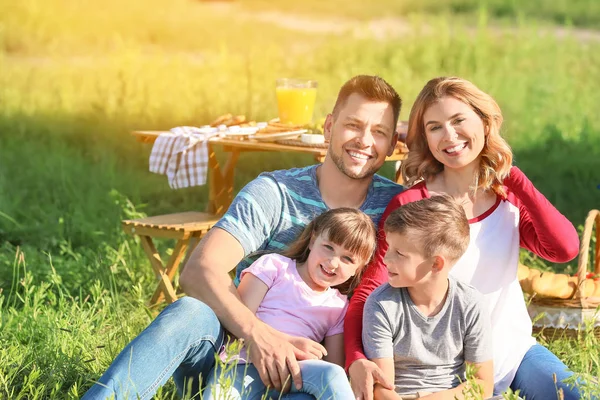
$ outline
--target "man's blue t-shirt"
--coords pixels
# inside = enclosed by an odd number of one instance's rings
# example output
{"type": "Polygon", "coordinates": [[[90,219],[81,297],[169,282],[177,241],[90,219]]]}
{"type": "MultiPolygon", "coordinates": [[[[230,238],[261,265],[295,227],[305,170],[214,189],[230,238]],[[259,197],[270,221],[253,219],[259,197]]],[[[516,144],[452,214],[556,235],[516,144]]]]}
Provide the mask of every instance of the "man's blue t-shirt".
{"type": "MultiPolygon", "coordinates": [[[[316,177],[317,165],[307,167],[263,173],[246,185],[237,195],[226,213],[215,226],[226,231],[236,238],[243,247],[245,258],[237,265],[236,286],[241,272],[253,262],[252,253],[259,251],[280,252],[300,234],[305,226],[317,216],[328,210],[319,190],[316,177]]],[[[402,186],[378,175],[374,175],[365,200],[360,209],[371,217],[376,226],[389,201],[403,190],[402,186]]]]}

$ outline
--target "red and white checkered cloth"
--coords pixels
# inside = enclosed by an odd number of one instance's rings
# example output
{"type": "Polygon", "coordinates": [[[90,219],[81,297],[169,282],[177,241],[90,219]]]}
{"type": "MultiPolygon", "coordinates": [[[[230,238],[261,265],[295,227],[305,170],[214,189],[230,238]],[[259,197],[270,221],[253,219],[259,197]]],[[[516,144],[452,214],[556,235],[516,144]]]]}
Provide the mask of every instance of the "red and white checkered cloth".
{"type": "Polygon", "coordinates": [[[216,129],[206,129],[184,126],[171,129],[170,132],[159,135],[154,144],[150,155],[149,166],[150,172],[166,175],[171,188],[176,189],[202,185],[207,182],[208,162],[208,139],[218,134],[216,129]]]}

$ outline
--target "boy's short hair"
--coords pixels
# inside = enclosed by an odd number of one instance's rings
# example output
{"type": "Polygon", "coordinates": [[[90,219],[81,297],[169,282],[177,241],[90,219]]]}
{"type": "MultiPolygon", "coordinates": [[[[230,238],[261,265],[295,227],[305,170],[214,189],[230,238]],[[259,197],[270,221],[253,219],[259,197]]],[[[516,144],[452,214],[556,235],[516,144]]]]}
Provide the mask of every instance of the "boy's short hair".
{"type": "Polygon", "coordinates": [[[444,194],[406,204],[394,210],[385,221],[384,228],[385,233],[408,234],[415,238],[423,253],[424,257],[431,257],[435,255],[442,255],[452,262],[457,261],[464,253],[469,245],[470,237],[470,230],[468,220],[462,206],[457,203],[451,196],[444,194]]]}

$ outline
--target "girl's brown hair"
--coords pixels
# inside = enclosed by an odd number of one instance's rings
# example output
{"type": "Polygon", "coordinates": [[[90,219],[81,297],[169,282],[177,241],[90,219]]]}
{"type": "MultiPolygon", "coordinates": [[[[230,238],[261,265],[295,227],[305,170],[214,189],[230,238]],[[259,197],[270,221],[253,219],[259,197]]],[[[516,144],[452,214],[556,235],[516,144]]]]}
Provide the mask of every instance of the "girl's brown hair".
{"type": "Polygon", "coordinates": [[[501,182],[508,176],[512,163],[512,152],[510,146],[500,135],[503,118],[500,108],[492,97],[467,80],[455,77],[439,77],[429,81],[419,94],[410,112],[407,138],[406,142],[409,149],[407,160],[402,163],[402,173],[405,183],[409,186],[423,179],[427,181],[443,170],[444,166],[433,156],[428,147],[424,123],[424,114],[431,105],[443,97],[452,97],[470,106],[483,122],[485,131],[485,143],[480,156],[480,169],[473,186],[473,190],[481,189],[486,190],[490,189],[502,196],[507,196],[501,182]]]}
{"type": "Polygon", "coordinates": [[[376,245],[376,230],[370,217],[363,212],[353,208],[343,207],[329,210],[319,215],[309,223],[298,237],[282,254],[287,257],[293,259],[298,263],[303,263],[307,261],[310,251],[309,246],[312,240],[323,233],[328,240],[346,249],[361,259],[361,266],[352,278],[336,287],[340,292],[347,294],[354,289],[360,280],[364,267],[372,258],[376,245]]]}

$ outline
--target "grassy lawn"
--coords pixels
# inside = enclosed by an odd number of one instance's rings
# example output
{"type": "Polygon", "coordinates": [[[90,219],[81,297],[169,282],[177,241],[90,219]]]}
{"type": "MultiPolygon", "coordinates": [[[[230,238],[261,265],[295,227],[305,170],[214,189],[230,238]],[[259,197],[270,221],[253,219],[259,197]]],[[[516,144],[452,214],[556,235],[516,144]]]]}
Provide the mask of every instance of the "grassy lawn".
{"type": "MultiPolygon", "coordinates": [[[[452,0],[448,1],[426,0],[377,0],[370,2],[350,2],[342,0],[332,0],[328,1],[308,0],[300,2],[292,0],[278,0],[276,4],[278,9],[311,15],[343,17],[362,19],[380,18],[395,16],[405,17],[417,14],[432,15],[448,15],[451,19],[464,18],[471,21],[476,20],[478,12],[484,10],[496,20],[512,20],[519,19],[547,23],[564,24],[582,27],[600,28],[600,3],[594,0],[557,0],[553,1],[541,0],[520,1],[512,0],[452,0]]],[[[268,0],[245,0],[243,6],[253,10],[273,10],[273,2],[268,0]]]]}
{"type": "MultiPolygon", "coordinates": [[[[0,3],[0,290],[0,398],[46,399],[79,398],[119,351],[149,323],[154,315],[144,306],[156,285],[148,262],[137,242],[121,233],[120,220],[125,217],[204,208],[208,191],[203,187],[172,191],[164,178],[147,172],[149,146],[137,143],[128,133],[133,129],[167,129],[177,125],[201,125],[226,112],[245,114],[260,121],[275,117],[274,79],[284,76],[308,76],[320,81],[315,116],[324,117],[334,102],[339,86],[353,74],[379,74],[395,86],[405,101],[401,117],[407,119],[413,99],[427,80],[437,75],[457,75],[470,79],[497,99],[505,114],[504,132],[515,153],[515,161],[547,197],[576,225],[582,224],[588,209],[600,207],[600,119],[600,94],[594,83],[600,81],[600,42],[537,35],[533,24],[521,23],[507,34],[490,28],[495,18],[513,15],[494,11],[502,6],[511,11],[518,2],[489,0],[486,14],[477,14],[475,26],[469,25],[469,16],[455,20],[449,12],[467,13],[478,9],[478,1],[450,1],[444,10],[433,9],[433,1],[384,2],[367,8],[362,2],[313,2],[277,2],[278,11],[318,12],[320,17],[337,16],[362,18],[418,12],[409,22],[413,33],[387,38],[357,38],[331,33],[299,31],[252,20],[247,14],[275,7],[253,0],[227,8],[192,0],[103,1],[33,0],[0,3]],[[425,23],[433,29],[420,29],[425,23]]],[[[595,1],[571,1],[563,19],[558,2],[543,6],[541,0],[528,3],[515,13],[526,21],[570,21],[582,26],[595,26],[595,1]],[[577,22],[583,14],[592,22],[577,22]]],[[[539,338],[577,372],[600,375],[600,345],[590,335],[579,341],[539,338]]],[[[242,156],[236,176],[236,190],[264,170],[311,164],[311,157],[256,154],[242,156]]],[[[528,261],[540,267],[574,271],[575,264],[553,266],[534,259],[528,261]]],[[[169,383],[155,398],[174,399],[174,387],[169,383]]],[[[391,178],[393,171],[389,165],[381,172],[391,178]]]]}

